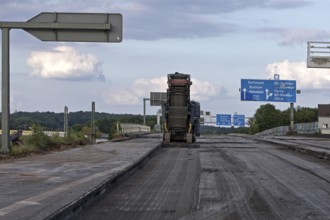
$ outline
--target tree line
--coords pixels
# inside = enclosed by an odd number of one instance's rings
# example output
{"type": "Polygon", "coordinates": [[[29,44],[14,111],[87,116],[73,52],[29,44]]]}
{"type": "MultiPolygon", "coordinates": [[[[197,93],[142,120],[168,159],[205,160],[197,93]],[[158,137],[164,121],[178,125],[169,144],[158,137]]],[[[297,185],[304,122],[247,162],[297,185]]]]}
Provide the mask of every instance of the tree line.
{"type": "MultiPolygon", "coordinates": [[[[44,112],[40,112],[16,112],[10,115],[10,120],[9,125],[11,130],[29,130],[33,125],[37,125],[41,126],[44,130],[63,131],[64,127],[64,113],[44,112]]],[[[95,123],[98,131],[102,133],[109,134],[113,134],[116,130],[117,122],[124,123],[128,123],[143,124],[143,115],[123,114],[117,114],[103,113],[95,112],[95,123]]],[[[88,129],[91,127],[91,111],[79,111],[77,112],[68,112],[68,122],[69,128],[76,131],[80,131],[88,129]]],[[[156,116],[146,115],[146,125],[153,127],[156,122],[156,116]]],[[[1,116],[0,119],[1,122],[1,116]]]]}
{"type": "MultiPolygon", "coordinates": [[[[266,104],[260,106],[256,111],[254,115],[248,121],[249,127],[237,127],[239,128],[232,127],[228,128],[211,126],[207,126],[205,125],[201,127],[201,134],[219,134],[240,133],[253,134],[269,129],[281,126],[285,126],[290,125],[290,108],[282,111],[277,109],[274,105],[270,104],[266,104]]],[[[294,124],[300,123],[318,122],[318,109],[316,108],[303,107],[297,106],[294,110],[294,124]]]]}
{"type": "MultiPolygon", "coordinates": [[[[260,106],[256,111],[253,117],[249,119],[250,133],[255,133],[259,132],[276,127],[290,125],[290,108],[283,111],[277,109],[274,105],[270,104],[266,104],[260,106]]],[[[294,108],[294,124],[300,123],[318,122],[318,109],[316,108],[303,107],[297,106],[299,107],[294,108]]]]}
{"type": "MultiPolygon", "coordinates": [[[[201,133],[211,133],[215,134],[224,133],[249,133],[253,134],[259,132],[276,127],[290,125],[290,109],[282,110],[284,111],[278,110],[273,104],[266,104],[260,106],[256,111],[254,115],[248,122],[249,128],[227,128],[225,129],[205,126],[201,127],[201,133]]],[[[10,130],[29,130],[34,125],[40,125],[44,130],[63,131],[64,127],[64,113],[57,113],[46,111],[48,112],[16,112],[10,115],[10,130]]],[[[123,114],[102,113],[96,112],[95,115],[95,122],[98,132],[111,135],[115,134],[117,127],[117,122],[124,123],[128,123],[143,124],[143,115],[123,114]]],[[[69,128],[75,131],[81,131],[84,133],[88,133],[91,126],[91,111],[79,111],[77,112],[70,112],[68,115],[68,120],[69,128]]],[[[294,123],[305,123],[318,121],[318,112],[317,108],[301,107],[299,106],[294,109],[294,123]]],[[[156,123],[157,119],[156,116],[148,115],[146,117],[146,124],[152,128],[156,123]]]]}

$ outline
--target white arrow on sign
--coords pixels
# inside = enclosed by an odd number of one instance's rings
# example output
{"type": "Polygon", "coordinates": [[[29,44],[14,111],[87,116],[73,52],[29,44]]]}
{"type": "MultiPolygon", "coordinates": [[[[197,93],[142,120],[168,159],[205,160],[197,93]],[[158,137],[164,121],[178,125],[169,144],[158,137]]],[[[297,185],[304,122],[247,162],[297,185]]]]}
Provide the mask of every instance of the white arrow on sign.
{"type": "Polygon", "coordinates": [[[243,98],[245,101],[246,97],[246,91],[247,91],[245,87],[243,90],[244,98],[243,98]]]}
{"type": "Polygon", "coordinates": [[[265,90],[266,94],[266,100],[269,100],[267,99],[273,95],[273,93],[269,93],[269,90],[267,89],[265,90]]]}

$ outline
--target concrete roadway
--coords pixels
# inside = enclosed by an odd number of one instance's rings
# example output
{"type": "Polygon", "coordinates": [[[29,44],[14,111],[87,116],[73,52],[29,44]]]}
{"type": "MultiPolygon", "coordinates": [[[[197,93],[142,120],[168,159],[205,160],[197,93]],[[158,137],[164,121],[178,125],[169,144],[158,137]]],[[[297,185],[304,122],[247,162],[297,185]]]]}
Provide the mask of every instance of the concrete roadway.
{"type": "Polygon", "coordinates": [[[75,217],[81,219],[330,219],[330,165],[329,161],[293,151],[285,147],[250,139],[240,136],[232,136],[228,135],[198,139],[199,148],[162,148],[145,165],[112,191],[109,195],[75,217]]]}

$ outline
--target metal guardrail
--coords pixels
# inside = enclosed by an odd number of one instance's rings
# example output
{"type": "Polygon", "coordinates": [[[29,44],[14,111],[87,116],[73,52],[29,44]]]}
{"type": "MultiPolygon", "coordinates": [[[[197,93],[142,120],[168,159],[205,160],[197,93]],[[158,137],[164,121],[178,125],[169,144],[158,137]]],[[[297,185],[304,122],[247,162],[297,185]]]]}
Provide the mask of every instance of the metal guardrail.
{"type": "MultiPolygon", "coordinates": [[[[318,122],[312,122],[310,123],[302,123],[296,124],[295,123],[293,132],[299,134],[315,134],[320,132],[319,126],[318,122]]],[[[289,125],[287,126],[282,126],[270,129],[257,133],[256,136],[260,136],[277,135],[279,136],[288,134],[289,132],[290,127],[289,125]]]]}

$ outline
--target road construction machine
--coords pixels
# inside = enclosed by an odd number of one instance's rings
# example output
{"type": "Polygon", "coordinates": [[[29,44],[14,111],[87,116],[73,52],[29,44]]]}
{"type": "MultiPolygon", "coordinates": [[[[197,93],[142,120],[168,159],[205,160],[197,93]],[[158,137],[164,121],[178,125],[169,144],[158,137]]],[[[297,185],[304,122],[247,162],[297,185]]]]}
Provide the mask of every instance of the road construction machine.
{"type": "Polygon", "coordinates": [[[185,74],[176,72],[173,74],[168,74],[168,79],[167,100],[162,103],[163,136],[163,143],[178,142],[183,142],[190,143],[195,142],[196,136],[200,136],[200,103],[195,101],[190,101],[190,87],[192,84],[189,74],[185,74]]]}

